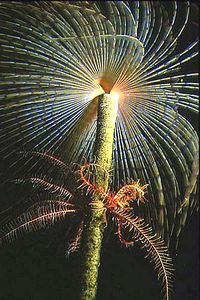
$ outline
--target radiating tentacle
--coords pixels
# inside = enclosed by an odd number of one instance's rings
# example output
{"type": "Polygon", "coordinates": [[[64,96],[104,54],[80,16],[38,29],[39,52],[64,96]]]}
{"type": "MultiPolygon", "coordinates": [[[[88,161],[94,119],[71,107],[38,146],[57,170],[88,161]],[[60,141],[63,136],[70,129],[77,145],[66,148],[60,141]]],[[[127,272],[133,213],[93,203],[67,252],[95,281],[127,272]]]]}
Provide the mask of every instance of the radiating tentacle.
{"type": "MultiPolygon", "coordinates": [[[[150,199],[148,207],[140,212],[154,228],[159,228],[166,240],[170,239],[172,233],[176,234],[180,224],[174,230],[174,223],[192,175],[192,166],[198,147],[198,139],[196,129],[191,124],[198,111],[198,75],[196,69],[198,46],[194,28],[193,3],[188,1],[157,2],[153,1],[108,1],[103,4],[97,1],[31,2],[26,4],[19,2],[1,2],[0,7],[0,116],[1,120],[0,137],[0,160],[7,160],[8,173],[13,174],[20,169],[24,172],[26,165],[21,164],[21,160],[16,159],[16,152],[26,149],[53,151],[68,165],[72,162],[82,164],[84,160],[89,161],[93,160],[98,97],[105,92],[114,92],[119,94],[119,106],[113,152],[113,173],[112,190],[118,190],[122,181],[128,178],[139,179],[142,184],[149,183],[148,195],[150,199]]],[[[193,182],[195,187],[189,201],[189,210],[179,214],[184,220],[192,209],[197,206],[197,183],[193,182]]],[[[34,168],[41,172],[44,165],[37,162],[34,168]]]]}

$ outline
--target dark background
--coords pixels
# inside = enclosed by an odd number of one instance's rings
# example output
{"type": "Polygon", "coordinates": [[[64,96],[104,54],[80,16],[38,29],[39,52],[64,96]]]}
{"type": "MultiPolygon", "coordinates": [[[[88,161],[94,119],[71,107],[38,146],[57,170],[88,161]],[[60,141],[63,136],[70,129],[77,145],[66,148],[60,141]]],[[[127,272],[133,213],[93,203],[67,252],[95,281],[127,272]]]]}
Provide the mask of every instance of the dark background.
{"type": "MultiPolygon", "coordinates": [[[[65,257],[65,248],[63,224],[61,223],[49,230],[43,230],[39,232],[28,234],[9,245],[0,249],[0,263],[1,267],[0,278],[0,299],[4,300],[11,299],[23,300],[30,299],[36,300],[57,299],[69,299],[73,300],[77,299],[78,281],[80,272],[79,268],[80,262],[79,254],[72,254],[69,258],[65,257]]],[[[160,289],[160,285],[158,281],[152,265],[143,257],[143,253],[137,246],[127,249],[121,246],[117,239],[117,235],[113,235],[108,239],[104,240],[101,263],[98,300],[116,299],[133,300],[162,300],[160,289]]],[[[199,280],[198,275],[199,261],[198,254],[199,250],[198,243],[199,238],[198,225],[198,215],[195,213],[188,223],[182,235],[180,245],[178,251],[178,255],[175,260],[176,275],[174,287],[174,300],[195,300],[199,299],[199,289],[198,291],[199,280]]],[[[110,236],[109,232],[104,236],[110,236]]]]}

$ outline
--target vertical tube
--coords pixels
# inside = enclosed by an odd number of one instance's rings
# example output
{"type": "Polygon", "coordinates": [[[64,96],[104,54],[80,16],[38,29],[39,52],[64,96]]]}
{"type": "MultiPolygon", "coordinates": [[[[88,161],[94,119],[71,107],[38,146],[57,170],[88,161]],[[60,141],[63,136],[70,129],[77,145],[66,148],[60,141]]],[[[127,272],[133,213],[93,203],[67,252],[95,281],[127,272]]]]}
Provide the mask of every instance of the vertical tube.
{"type": "MultiPolygon", "coordinates": [[[[80,300],[95,300],[97,289],[98,271],[100,264],[100,253],[103,236],[104,226],[104,218],[102,210],[94,209],[90,209],[84,229],[81,248],[82,254],[82,266],[80,300]]],[[[118,107],[118,101],[117,97],[110,94],[104,94],[99,96],[97,122],[97,130],[95,144],[94,156],[96,163],[101,166],[106,170],[109,171],[111,167],[112,161],[113,139],[118,107]]],[[[108,178],[104,173],[95,174],[96,183],[100,188],[101,186],[106,192],[108,188],[108,178]]]]}

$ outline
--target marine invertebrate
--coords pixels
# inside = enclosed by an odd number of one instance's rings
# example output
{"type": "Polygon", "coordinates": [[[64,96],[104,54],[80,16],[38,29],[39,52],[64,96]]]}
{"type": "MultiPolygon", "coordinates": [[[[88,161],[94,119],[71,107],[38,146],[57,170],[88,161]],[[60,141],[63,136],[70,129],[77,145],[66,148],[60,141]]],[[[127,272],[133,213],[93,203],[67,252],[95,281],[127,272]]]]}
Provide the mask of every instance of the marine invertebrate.
{"type": "MultiPolygon", "coordinates": [[[[61,220],[69,214],[76,214],[80,224],[74,238],[70,243],[68,253],[73,252],[78,250],[82,236],[84,219],[88,209],[100,210],[104,210],[105,216],[105,221],[107,214],[111,215],[118,228],[117,232],[120,242],[126,246],[133,245],[134,242],[139,242],[154,266],[162,285],[163,293],[165,299],[169,300],[172,289],[173,266],[166,245],[158,234],[153,234],[152,229],[144,220],[134,215],[134,211],[130,203],[136,200],[143,201],[144,187],[141,187],[138,182],[131,182],[123,186],[117,193],[106,193],[102,188],[98,188],[95,184],[95,175],[102,171],[102,167],[95,164],[85,164],[76,173],[76,181],[81,182],[78,187],[87,191],[93,195],[92,201],[87,202],[82,193],[81,201],[77,201],[75,197],[66,187],[55,184],[50,181],[37,177],[25,179],[17,179],[16,183],[24,184],[27,182],[31,182],[34,188],[38,187],[48,192],[53,197],[34,202],[24,213],[20,215],[14,220],[2,227],[0,238],[1,243],[15,239],[21,232],[28,232],[53,225],[56,221],[61,220]],[[125,240],[123,233],[128,233],[130,241],[125,240]],[[90,171],[95,169],[95,173],[90,171]]],[[[40,156],[48,160],[62,172],[66,171],[67,167],[64,162],[46,153],[33,152],[33,155],[40,156]]]]}
{"type": "MultiPolygon", "coordinates": [[[[191,70],[191,63],[197,55],[197,41],[194,35],[182,49],[182,42],[186,37],[185,33],[189,27],[193,3],[187,2],[120,1],[114,2],[108,1],[103,4],[97,1],[39,2],[35,1],[26,3],[12,1],[0,3],[0,39],[1,43],[0,60],[1,75],[0,108],[1,125],[0,138],[0,159],[7,160],[6,167],[12,175],[24,172],[35,164],[38,171],[47,167],[36,159],[34,164],[16,158],[16,153],[24,148],[52,150],[60,155],[67,165],[72,161],[82,164],[84,160],[89,161],[94,160],[95,148],[95,140],[98,122],[97,111],[102,95],[113,95],[118,103],[118,108],[114,136],[112,158],[113,177],[109,187],[114,190],[119,190],[121,181],[127,182],[128,178],[140,179],[141,184],[149,183],[148,205],[144,210],[141,206],[139,213],[169,244],[172,233],[177,239],[188,215],[197,207],[198,139],[195,128],[191,124],[188,114],[193,118],[198,109],[198,92],[197,73],[191,70]]],[[[96,161],[109,172],[110,167],[96,161]]],[[[119,236],[122,231],[119,225],[119,236]]]]}
{"type": "Polygon", "coordinates": [[[0,153],[2,160],[8,157],[9,167],[16,164],[15,153],[24,147],[29,148],[52,150],[61,154],[66,163],[73,161],[79,163],[85,158],[90,161],[93,157],[94,140],[96,129],[97,96],[105,92],[117,93],[119,97],[119,107],[115,131],[113,155],[113,187],[119,188],[120,182],[128,177],[139,178],[143,182],[148,182],[150,186],[149,191],[150,203],[144,217],[150,222],[153,218],[153,227],[160,230],[168,241],[172,233],[177,235],[188,213],[196,207],[195,195],[197,187],[191,167],[198,149],[198,140],[196,132],[183,113],[185,109],[192,114],[197,113],[198,85],[196,72],[182,71],[183,67],[193,60],[197,54],[197,40],[191,40],[182,50],[179,43],[189,23],[193,4],[189,2],[180,3],[173,1],[168,4],[154,2],[126,1],[114,2],[110,1],[105,3],[81,1],[71,2],[35,2],[25,3],[12,1],[1,3],[0,21],[1,31],[1,98],[0,106],[1,122],[1,148],[0,153]],[[189,195],[190,199],[183,208],[185,190],[190,186],[190,177],[194,178],[194,186],[189,195]]]}

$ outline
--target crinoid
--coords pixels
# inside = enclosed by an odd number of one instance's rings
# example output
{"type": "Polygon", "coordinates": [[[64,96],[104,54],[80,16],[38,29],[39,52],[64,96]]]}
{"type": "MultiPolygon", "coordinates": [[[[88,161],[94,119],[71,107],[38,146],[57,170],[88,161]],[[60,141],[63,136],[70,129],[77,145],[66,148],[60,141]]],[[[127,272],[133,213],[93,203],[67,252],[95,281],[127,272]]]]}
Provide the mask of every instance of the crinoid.
{"type": "MultiPolygon", "coordinates": [[[[102,167],[94,163],[86,163],[74,172],[74,178],[78,184],[76,191],[72,192],[67,189],[64,185],[60,186],[45,178],[33,177],[26,179],[18,179],[14,182],[24,184],[28,182],[32,183],[33,187],[45,190],[51,195],[49,198],[38,201],[33,204],[22,214],[14,220],[2,227],[0,239],[1,243],[7,242],[13,240],[21,233],[28,232],[52,225],[57,221],[61,220],[71,214],[79,216],[80,222],[76,233],[68,248],[68,253],[77,251],[81,242],[82,234],[87,213],[90,209],[95,210],[103,210],[105,215],[105,224],[107,224],[107,216],[111,216],[117,228],[118,237],[120,242],[127,247],[132,246],[135,242],[139,243],[146,253],[146,257],[150,258],[161,282],[164,295],[164,299],[170,299],[170,295],[172,288],[173,265],[164,242],[158,234],[154,234],[150,225],[146,224],[144,220],[134,215],[134,208],[130,206],[135,200],[145,202],[144,196],[146,185],[141,186],[138,181],[131,181],[123,186],[116,192],[106,192],[100,187],[96,185],[95,179],[98,174],[105,171],[102,167]],[[79,190],[84,191],[81,196],[81,201],[76,201],[75,195],[79,190]],[[90,196],[88,201],[86,201],[86,193],[90,196]],[[128,236],[129,240],[125,237],[128,236]]],[[[65,173],[68,168],[65,163],[49,154],[33,151],[32,155],[45,159],[51,162],[60,172],[65,173]]],[[[104,176],[110,176],[106,171],[104,176]]]]}

